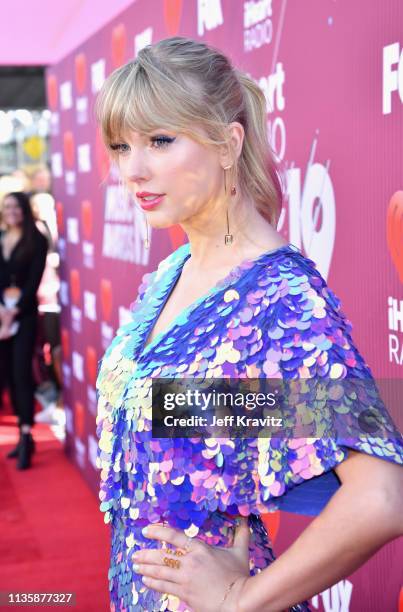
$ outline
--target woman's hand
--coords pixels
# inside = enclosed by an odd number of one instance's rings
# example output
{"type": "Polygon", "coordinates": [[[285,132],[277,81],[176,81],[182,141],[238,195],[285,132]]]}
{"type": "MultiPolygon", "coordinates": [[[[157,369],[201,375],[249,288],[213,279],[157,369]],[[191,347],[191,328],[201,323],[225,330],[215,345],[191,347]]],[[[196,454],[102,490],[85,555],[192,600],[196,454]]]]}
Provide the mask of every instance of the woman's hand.
{"type": "Polygon", "coordinates": [[[12,323],[15,317],[18,313],[18,308],[14,307],[12,308],[8,308],[1,304],[0,305],[0,322],[8,326],[12,323]]]}
{"type": "Polygon", "coordinates": [[[250,532],[246,519],[242,519],[235,533],[233,546],[229,548],[210,546],[196,538],[189,538],[181,530],[157,525],[149,525],[144,533],[149,538],[167,542],[168,548],[142,550],[135,553],[133,557],[135,571],[143,575],[143,580],[146,586],[159,592],[175,595],[189,606],[193,612],[237,612],[239,599],[246,583],[249,579],[249,552],[248,548],[250,532]],[[169,544],[175,546],[176,550],[170,549],[169,544]]]}

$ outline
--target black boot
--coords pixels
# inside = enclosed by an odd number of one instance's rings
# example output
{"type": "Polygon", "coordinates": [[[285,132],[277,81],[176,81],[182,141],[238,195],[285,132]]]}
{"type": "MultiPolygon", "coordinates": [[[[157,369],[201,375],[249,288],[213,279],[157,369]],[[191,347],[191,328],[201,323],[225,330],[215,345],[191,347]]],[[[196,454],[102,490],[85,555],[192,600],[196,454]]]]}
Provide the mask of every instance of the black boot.
{"type": "Polygon", "coordinates": [[[19,454],[19,450],[21,442],[21,428],[19,425],[19,440],[17,444],[14,449],[9,452],[6,456],[8,458],[17,458],[19,454]]]}
{"type": "Polygon", "coordinates": [[[32,436],[30,433],[22,433],[21,437],[18,455],[17,469],[20,470],[28,469],[31,465],[31,458],[34,451],[34,444],[32,436]]]}
{"type": "Polygon", "coordinates": [[[19,441],[15,448],[9,452],[6,456],[8,458],[17,458],[19,454],[20,442],[21,441],[19,441]]]}
{"type": "Polygon", "coordinates": [[[20,429],[20,438],[16,447],[12,450],[6,455],[7,459],[16,459],[18,456],[19,451],[20,453],[21,437],[21,427],[20,429]]]}
{"type": "MultiPolygon", "coordinates": [[[[18,458],[19,454],[19,451],[21,443],[21,432],[19,441],[13,450],[12,450],[5,456],[8,458],[18,458]]],[[[32,452],[35,452],[35,443],[32,437],[32,452]]]]}

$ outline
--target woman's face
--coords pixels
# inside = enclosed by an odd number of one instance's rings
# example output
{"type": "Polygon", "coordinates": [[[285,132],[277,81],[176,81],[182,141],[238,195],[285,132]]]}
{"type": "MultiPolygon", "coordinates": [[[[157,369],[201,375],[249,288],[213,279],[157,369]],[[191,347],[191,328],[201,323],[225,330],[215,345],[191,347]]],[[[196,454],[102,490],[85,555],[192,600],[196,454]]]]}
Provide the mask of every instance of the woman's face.
{"type": "Polygon", "coordinates": [[[223,170],[219,160],[218,150],[210,147],[203,146],[188,136],[163,129],[159,129],[146,136],[133,131],[128,134],[126,140],[112,144],[112,148],[118,156],[119,169],[124,182],[138,204],[143,210],[151,227],[164,228],[177,224],[193,223],[196,218],[200,218],[200,222],[216,210],[223,187],[223,170]]]}
{"type": "Polygon", "coordinates": [[[15,227],[21,226],[23,222],[23,212],[19,204],[17,199],[12,196],[8,196],[3,200],[2,213],[2,219],[6,226],[10,228],[15,227]]]}

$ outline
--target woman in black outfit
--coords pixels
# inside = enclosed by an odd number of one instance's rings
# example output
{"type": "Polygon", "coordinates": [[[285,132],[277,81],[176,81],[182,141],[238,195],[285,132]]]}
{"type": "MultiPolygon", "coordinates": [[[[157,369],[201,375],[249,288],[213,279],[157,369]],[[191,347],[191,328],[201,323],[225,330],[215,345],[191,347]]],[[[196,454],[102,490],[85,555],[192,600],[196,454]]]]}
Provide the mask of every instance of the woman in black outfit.
{"type": "Polygon", "coordinates": [[[13,192],[4,197],[2,209],[2,221],[6,229],[0,232],[0,377],[9,386],[12,403],[19,420],[20,435],[18,446],[6,456],[18,458],[17,469],[25,469],[30,467],[34,444],[31,431],[34,421],[34,382],[32,372],[32,365],[37,329],[38,305],[36,295],[45,266],[48,244],[47,240],[36,227],[28,196],[21,192],[13,192]]]}

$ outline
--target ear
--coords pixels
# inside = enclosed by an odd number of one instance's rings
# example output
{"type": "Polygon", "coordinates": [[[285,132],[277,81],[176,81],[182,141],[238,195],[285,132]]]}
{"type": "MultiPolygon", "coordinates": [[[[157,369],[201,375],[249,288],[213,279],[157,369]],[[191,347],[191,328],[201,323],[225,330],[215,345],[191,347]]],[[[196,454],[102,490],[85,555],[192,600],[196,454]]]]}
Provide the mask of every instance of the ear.
{"type": "Polygon", "coordinates": [[[232,122],[227,126],[228,134],[228,139],[229,141],[228,146],[224,145],[220,148],[220,162],[223,167],[234,164],[235,161],[240,157],[242,150],[245,132],[243,126],[238,122],[232,122]]]}

